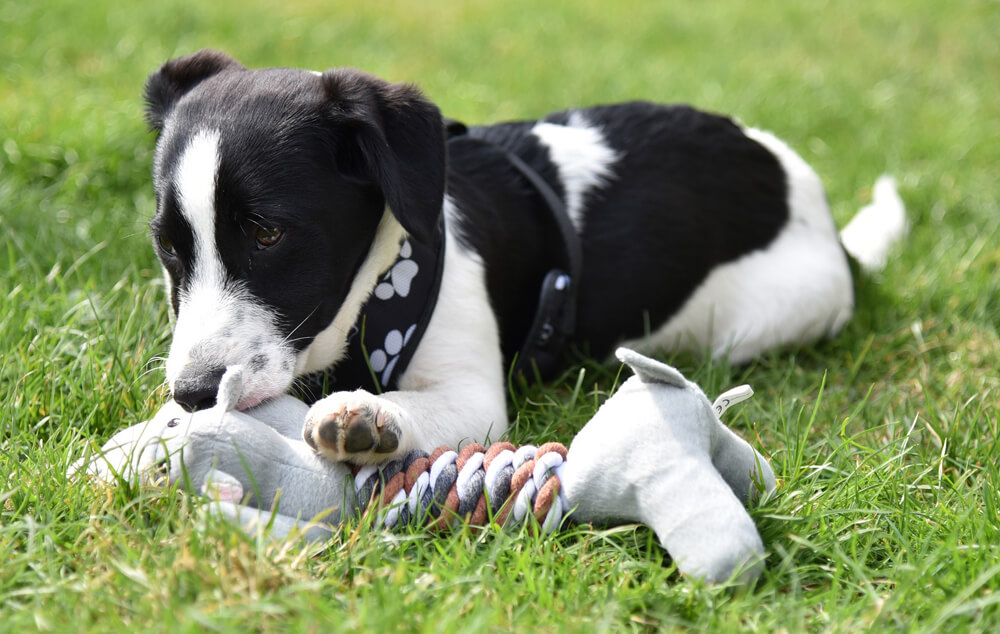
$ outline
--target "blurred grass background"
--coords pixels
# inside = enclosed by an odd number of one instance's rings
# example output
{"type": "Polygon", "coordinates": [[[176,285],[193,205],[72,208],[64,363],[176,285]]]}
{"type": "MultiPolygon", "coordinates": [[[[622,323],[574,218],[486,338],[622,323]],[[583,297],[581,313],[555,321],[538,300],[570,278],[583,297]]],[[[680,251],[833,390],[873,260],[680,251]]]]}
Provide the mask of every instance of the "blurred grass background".
{"type": "MultiPolygon", "coordinates": [[[[1000,330],[1000,4],[987,0],[704,3],[565,1],[192,2],[139,3],[0,0],[0,548],[0,629],[203,629],[602,630],[667,628],[841,631],[878,629],[987,631],[998,626],[998,428],[1000,330]],[[389,79],[417,83],[449,116],[475,123],[541,115],[554,109],[637,98],[686,103],[729,114],[788,140],[820,173],[840,225],[870,198],[870,186],[882,171],[898,176],[913,232],[882,274],[859,280],[857,317],[838,339],[801,350],[781,351],[745,369],[680,356],[673,360],[711,394],[746,380],[759,395],[728,421],[766,449],[781,475],[781,494],[753,510],[771,554],[764,579],[751,593],[735,594],[682,580],[646,529],[578,529],[548,539],[498,533],[385,537],[373,530],[344,530],[327,553],[304,555],[295,549],[256,543],[201,515],[197,502],[177,492],[103,491],[63,477],[68,462],[121,427],[146,417],[164,400],[158,356],[166,354],[168,319],[146,225],[155,207],[149,175],[154,140],[143,124],[141,93],[146,76],[163,61],[202,47],[221,48],[250,66],[359,67],[389,79]]],[[[568,439],[612,389],[617,369],[587,361],[552,386],[531,388],[512,403],[514,441],[568,439]]]]}

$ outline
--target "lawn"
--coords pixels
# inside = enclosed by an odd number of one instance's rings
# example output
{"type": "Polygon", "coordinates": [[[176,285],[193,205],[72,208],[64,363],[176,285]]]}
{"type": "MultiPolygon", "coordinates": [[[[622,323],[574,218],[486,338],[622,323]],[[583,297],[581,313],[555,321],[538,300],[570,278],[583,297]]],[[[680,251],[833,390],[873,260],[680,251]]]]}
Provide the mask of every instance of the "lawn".
{"type": "MultiPolygon", "coordinates": [[[[983,0],[931,0],[661,3],[588,0],[318,2],[314,0],[145,3],[0,0],[0,390],[0,630],[297,631],[533,631],[651,629],[828,631],[911,630],[987,631],[1000,629],[1000,169],[1000,4],[983,0]],[[143,124],[141,92],[145,77],[164,60],[207,46],[221,48],[252,66],[356,66],[393,80],[414,81],[451,116],[471,122],[538,116],[552,109],[635,98],[687,103],[730,114],[785,138],[819,171],[841,226],[867,199],[879,173],[895,174],[909,211],[911,233],[882,273],[858,280],[858,314],[838,338],[808,348],[780,351],[743,368],[681,355],[671,360],[712,395],[740,382],[752,383],[757,397],[727,414],[727,421],[766,452],[780,477],[778,494],[751,509],[769,553],[763,578],[745,593],[706,586],[680,576],[647,528],[579,527],[548,537],[498,531],[387,535],[361,526],[342,530],[325,550],[256,542],[204,513],[199,501],[178,491],[109,490],[65,478],[68,463],[118,429],[149,416],[164,399],[162,367],[169,331],[164,292],[146,228],[155,205],[149,176],[154,139],[143,124]]],[[[511,403],[513,441],[568,440],[613,389],[618,367],[586,361],[551,386],[529,388],[511,403]]]]}

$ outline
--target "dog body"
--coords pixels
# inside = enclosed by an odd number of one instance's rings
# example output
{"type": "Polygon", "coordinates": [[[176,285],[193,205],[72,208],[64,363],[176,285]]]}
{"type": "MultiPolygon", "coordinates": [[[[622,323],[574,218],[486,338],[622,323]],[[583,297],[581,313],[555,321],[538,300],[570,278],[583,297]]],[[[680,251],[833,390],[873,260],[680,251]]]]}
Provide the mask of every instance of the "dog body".
{"type": "MultiPolygon", "coordinates": [[[[401,242],[443,242],[437,300],[407,364],[386,393],[341,389],[316,402],[304,422],[305,439],[331,459],[370,463],[414,449],[499,437],[506,428],[505,383],[507,369],[531,329],[543,277],[560,263],[560,232],[542,192],[511,162],[512,153],[557,193],[578,237],[583,264],[576,288],[574,344],[601,358],[625,339],[648,348],[693,348],[742,362],[779,345],[808,342],[837,333],[853,312],[853,289],[849,266],[817,175],[793,151],[771,135],[690,108],[638,102],[565,111],[536,121],[474,127],[445,144],[444,124],[436,107],[410,86],[390,84],[356,71],[247,70],[222,54],[205,51],[169,62],[149,79],[147,94],[149,120],[160,131],[154,171],[158,208],[151,226],[176,318],[166,374],[175,399],[190,409],[211,405],[223,373],[238,366],[242,378],[241,410],[283,393],[300,377],[359,361],[348,357],[348,341],[371,294],[400,255],[401,242]]],[[[903,209],[890,183],[881,204],[895,220],[875,222],[881,234],[869,250],[886,249],[903,209]]]]}

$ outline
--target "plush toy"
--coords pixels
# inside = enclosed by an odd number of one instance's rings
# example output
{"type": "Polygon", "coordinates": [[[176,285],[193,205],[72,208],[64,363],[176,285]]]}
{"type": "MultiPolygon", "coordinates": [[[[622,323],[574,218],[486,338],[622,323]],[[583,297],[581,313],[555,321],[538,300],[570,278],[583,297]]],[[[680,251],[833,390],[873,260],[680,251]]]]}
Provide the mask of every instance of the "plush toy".
{"type": "Polygon", "coordinates": [[[282,397],[245,412],[234,411],[230,392],[239,379],[233,371],[223,379],[217,407],[190,415],[170,402],[150,421],[123,430],[110,439],[98,455],[77,462],[70,472],[83,470],[109,483],[138,476],[147,482],[177,482],[212,499],[211,508],[253,531],[281,538],[293,533],[307,540],[323,540],[341,519],[370,505],[387,528],[413,520],[441,527],[453,516],[512,523],[538,520],[543,530],[552,530],[566,520],[601,523],[640,522],[650,526],[683,573],[712,582],[749,583],[760,574],[765,549],[744,504],[776,486],[773,471],[764,457],[719,421],[719,415],[730,405],[753,394],[747,385],[729,391],[711,404],[702,391],[673,368],[622,347],[616,355],[635,372],[574,438],[568,451],[555,444],[517,449],[505,443],[486,449],[474,444],[458,452],[440,450],[429,456],[418,452],[381,466],[356,469],[321,458],[301,439],[301,425],[308,407],[291,396],[282,397]]]}

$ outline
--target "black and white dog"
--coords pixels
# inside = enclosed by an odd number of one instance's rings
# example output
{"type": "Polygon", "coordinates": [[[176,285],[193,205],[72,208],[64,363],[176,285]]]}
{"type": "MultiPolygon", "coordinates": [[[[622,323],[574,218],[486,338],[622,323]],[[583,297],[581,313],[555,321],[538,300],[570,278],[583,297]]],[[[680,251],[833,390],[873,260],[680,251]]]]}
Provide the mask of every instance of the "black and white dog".
{"type": "Polygon", "coordinates": [[[516,356],[539,354],[551,336],[601,359],[624,340],[653,349],[693,348],[741,363],[780,345],[810,342],[836,333],[853,314],[853,284],[845,250],[875,268],[905,225],[903,206],[890,179],[876,185],[875,202],[838,236],[818,176],[799,156],[771,134],[686,107],[635,103],[569,110],[535,121],[466,128],[443,121],[438,109],[412,86],[389,83],[358,71],[248,70],[220,52],[203,51],[168,62],[150,77],[146,89],[148,119],[159,135],[153,168],[158,207],[150,228],[166,276],[175,323],[165,375],[175,400],[191,410],[212,405],[223,373],[238,372],[242,382],[241,410],[281,394],[300,384],[321,391],[304,424],[305,439],[321,453],[334,460],[379,461],[410,450],[499,436],[506,428],[505,381],[516,356]]]}

